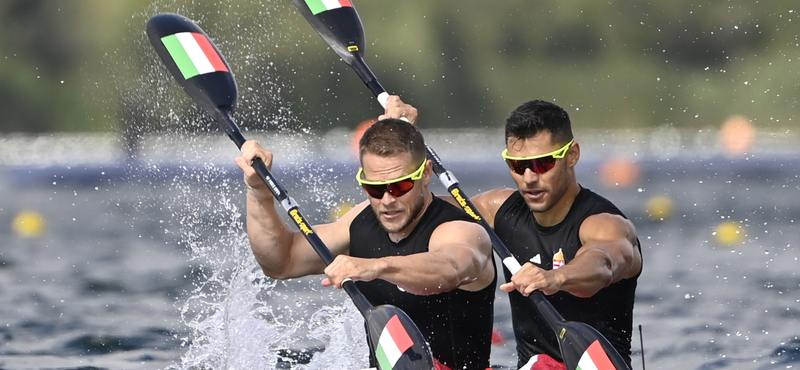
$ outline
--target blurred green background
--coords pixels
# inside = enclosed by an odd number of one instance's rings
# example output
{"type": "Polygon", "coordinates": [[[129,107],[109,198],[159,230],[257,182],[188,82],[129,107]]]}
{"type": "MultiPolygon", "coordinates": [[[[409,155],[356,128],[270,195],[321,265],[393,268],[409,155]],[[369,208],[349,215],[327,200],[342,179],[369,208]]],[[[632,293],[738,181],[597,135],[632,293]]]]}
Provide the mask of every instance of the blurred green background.
{"type": "MultiPolygon", "coordinates": [[[[424,127],[500,127],[509,111],[525,101],[536,98],[554,101],[568,109],[576,127],[643,128],[670,125],[682,128],[717,126],[733,113],[747,116],[759,127],[793,127],[800,93],[800,8],[796,1],[731,0],[505,1],[354,1],[364,24],[367,41],[366,60],[387,89],[420,108],[424,127]]],[[[240,90],[240,124],[246,129],[302,128],[306,130],[327,130],[334,127],[354,127],[359,121],[377,116],[382,111],[356,75],[331,51],[297,12],[290,0],[255,1],[33,0],[2,0],[0,8],[0,133],[114,131],[135,135],[148,131],[207,130],[202,122],[188,126],[175,117],[187,112],[203,117],[159,63],[144,33],[146,19],[160,12],[176,12],[196,20],[215,41],[234,70],[240,90]]]]}

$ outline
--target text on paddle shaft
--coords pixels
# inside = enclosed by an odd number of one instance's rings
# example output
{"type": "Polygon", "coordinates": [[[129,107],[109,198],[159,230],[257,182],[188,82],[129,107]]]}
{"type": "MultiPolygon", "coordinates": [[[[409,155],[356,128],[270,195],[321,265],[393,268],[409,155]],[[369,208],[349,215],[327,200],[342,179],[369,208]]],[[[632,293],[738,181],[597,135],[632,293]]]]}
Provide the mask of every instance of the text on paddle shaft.
{"type": "Polygon", "coordinates": [[[450,192],[454,198],[468,215],[474,218],[475,220],[480,221],[481,217],[477,214],[475,212],[471,207],[467,205],[467,201],[461,194],[459,188],[455,188],[450,192]]]}
{"type": "Polygon", "coordinates": [[[299,228],[299,230],[305,234],[305,235],[309,235],[314,233],[313,231],[307,224],[302,217],[297,209],[292,209],[289,213],[299,228]]]}

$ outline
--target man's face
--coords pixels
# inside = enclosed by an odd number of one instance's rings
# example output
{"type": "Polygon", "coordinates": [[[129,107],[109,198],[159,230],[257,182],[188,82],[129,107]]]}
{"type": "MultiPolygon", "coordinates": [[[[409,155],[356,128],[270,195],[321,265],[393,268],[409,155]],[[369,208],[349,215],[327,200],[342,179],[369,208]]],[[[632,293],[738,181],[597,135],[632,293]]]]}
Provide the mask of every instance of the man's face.
{"type": "MultiPolygon", "coordinates": [[[[571,178],[570,166],[571,154],[575,148],[570,148],[566,157],[555,160],[554,167],[543,173],[538,174],[529,168],[524,170],[524,174],[520,174],[510,171],[512,177],[530,209],[534,212],[545,212],[551,209],[564,195],[568,189],[569,182],[571,178]]],[[[550,131],[545,131],[526,139],[511,137],[507,138],[507,149],[509,157],[534,157],[560,150],[565,143],[552,143],[550,131]]]]}
{"type": "MultiPolygon", "coordinates": [[[[419,218],[424,204],[424,196],[431,178],[431,172],[430,165],[426,165],[423,177],[415,181],[412,189],[401,196],[394,196],[388,192],[384,192],[381,198],[369,197],[371,206],[382,227],[389,233],[397,233],[411,230],[405,230],[411,223],[419,218]]],[[[367,153],[363,155],[361,159],[363,170],[363,179],[369,181],[389,181],[404,177],[414,172],[419,168],[421,163],[413,163],[411,154],[406,152],[387,157],[367,153]]]]}

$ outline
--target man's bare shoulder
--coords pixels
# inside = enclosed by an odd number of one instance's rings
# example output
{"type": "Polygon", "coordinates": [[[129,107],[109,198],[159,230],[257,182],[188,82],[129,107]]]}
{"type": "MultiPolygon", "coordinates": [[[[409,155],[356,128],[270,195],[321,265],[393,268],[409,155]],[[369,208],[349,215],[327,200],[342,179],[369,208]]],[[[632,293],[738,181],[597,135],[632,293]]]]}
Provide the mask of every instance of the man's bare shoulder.
{"type": "Polygon", "coordinates": [[[502,204],[514,193],[518,190],[504,187],[486,191],[477,195],[473,198],[473,202],[478,203],[482,206],[481,208],[492,211],[492,213],[496,212],[502,204]]]}
{"type": "Polygon", "coordinates": [[[585,219],[581,225],[581,229],[585,229],[593,234],[622,234],[629,238],[636,238],[636,230],[634,224],[629,220],[618,214],[604,213],[599,213],[590,216],[585,219]]]}

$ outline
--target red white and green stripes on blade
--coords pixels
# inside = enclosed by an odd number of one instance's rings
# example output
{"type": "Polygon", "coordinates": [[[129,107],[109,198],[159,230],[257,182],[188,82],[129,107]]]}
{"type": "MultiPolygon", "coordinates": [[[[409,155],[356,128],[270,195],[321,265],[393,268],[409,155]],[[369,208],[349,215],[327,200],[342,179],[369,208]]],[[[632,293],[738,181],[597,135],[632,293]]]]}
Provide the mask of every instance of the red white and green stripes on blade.
{"type": "Polygon", "coordinates": [[[205,35],[199,33],[187,32],[182,32],[162,37],[161,40],[185,79],[189,79],[196,76],[219,71],[228,72],[228,69],[220,56],[205,35]]]}
{"type": "Polygon", "coordinates": [[[406,350],[412,346],[413,342],[401,322],[399,317],[395,314],[387,323],[380,335],[379,339],[379,343],[376,350],[376,356],[381,370],[391,370],[406,350]]]}
{"type": "Polygon", "coordinates": [[[602,347],[601,343],[599,341],[595,340],[587,349],[583,354],[580,359],[576,370],[616,370],[616,369],[602,347]]]}
{"type": "Polygon", "coordinates": [[[316,15],[325,11],[345,7],[352,7],[352,4],[350,0],[304,0],[313,14],[316,15]]]}

